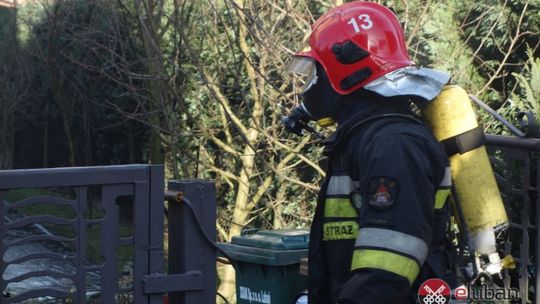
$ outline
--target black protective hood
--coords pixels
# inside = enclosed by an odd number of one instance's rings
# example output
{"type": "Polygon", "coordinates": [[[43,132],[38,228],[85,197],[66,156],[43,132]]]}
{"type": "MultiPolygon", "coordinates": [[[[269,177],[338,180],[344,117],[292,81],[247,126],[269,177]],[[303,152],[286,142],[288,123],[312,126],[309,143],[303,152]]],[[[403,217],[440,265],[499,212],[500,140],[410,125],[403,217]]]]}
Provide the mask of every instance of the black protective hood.
{"type": "Polygon", "coordinates": [[[325,155],[336,149],[348,138],[350,133],[360,125],[371,123],[383,118],[394,117],[401,117],[418,121],[422,120],[412,112],[409,99],[405,97],[384,97],[376,93],[361,89],[348,95],[344,95],[342,101],[342,107],[334,117],[338,124],[336,131],[323,141],[325,148],[325,155]]]}

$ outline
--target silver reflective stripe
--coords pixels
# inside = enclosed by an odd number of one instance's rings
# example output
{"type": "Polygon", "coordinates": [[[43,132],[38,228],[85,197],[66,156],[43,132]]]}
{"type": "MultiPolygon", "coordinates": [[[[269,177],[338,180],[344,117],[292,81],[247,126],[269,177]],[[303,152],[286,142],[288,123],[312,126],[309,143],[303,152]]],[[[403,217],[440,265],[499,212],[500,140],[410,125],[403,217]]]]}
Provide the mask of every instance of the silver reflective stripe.
{"type": "Polygon", "coordinates": [[[349,195],[353,190],[353,183],[352,179],[348,176],[331,176],[328,186],[327,191],[327,195],[349,195]]]}
{"type": "Polygon", "coordinates": [[[446,167],[443,179],[441,182],[440,187],[450,187],[452,184],[451,167],[446,167]]]}
{"type": "Polygon", "coordinates": [[[447,84],[450,79],[450,75],[448,73],[427,68],[412,66],[408,66],[386,74],[364,86],[365,89],[372,91],[387,97],[405,95],[413,95],[421,97],[429,101],[438,96],[441,92],[445,84],[447,84]]]}
{"type": "Polygon", "coordinates": [[[386,229],[376,228],[363,228],[359,229],[359,233],[355,245],[356,247],[370,247],[386,249],[396,252],[399,252],[415,258],[420,264],[423,264],[428,254],[428,245],[420,238],[400,232],[386,229]]]}

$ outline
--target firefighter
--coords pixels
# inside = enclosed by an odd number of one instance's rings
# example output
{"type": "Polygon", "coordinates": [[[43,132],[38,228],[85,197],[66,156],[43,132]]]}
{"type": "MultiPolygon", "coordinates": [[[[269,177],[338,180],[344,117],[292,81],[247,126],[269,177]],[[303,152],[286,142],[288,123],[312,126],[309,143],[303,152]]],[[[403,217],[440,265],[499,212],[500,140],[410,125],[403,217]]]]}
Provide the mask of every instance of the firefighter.
{"type": "Polygon", "coordinates": [[[310,240],[308,290],[310,304],[382,304],[415,303],[419,285],[429,278],[441,278],[452,286],[457,286],[451,268],[450,246],[447,236],[449,214],[446,200],[451,183],[448,159],[443,149],[430,130],[411,110],[411,102],[421,105],[427,103],[439,94],[450,77],[445,73],[415,66],[408,55],[402,29],[396,16],[387,8],[373,2],[355,2],[345,4],[330,10],[315,22],[307,46],[295,55],[289,67],[289,71],[304,76],[305,83],[302,92],[302,102],[283,121],[289,130],[299,134],[310,120],[323,127],[337,123],[336,131],[324,141],[324,153],[328,158],[327,174],[321,188],[311,229],[310,240]]]}

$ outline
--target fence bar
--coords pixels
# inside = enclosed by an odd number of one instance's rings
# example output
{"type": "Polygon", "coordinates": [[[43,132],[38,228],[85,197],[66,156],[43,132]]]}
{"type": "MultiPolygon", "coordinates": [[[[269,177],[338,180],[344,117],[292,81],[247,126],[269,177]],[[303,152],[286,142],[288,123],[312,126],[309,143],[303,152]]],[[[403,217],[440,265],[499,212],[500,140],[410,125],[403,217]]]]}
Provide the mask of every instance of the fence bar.
{"type": "MultiPolygon", "coordinates": [[[[200,271],[204,276],[204,289],[181,292],[169,292],[170,303],[181,304],[190,304],[215,303],[216,295],[216,250],[206,243],[193,216],[183,203],[169,202],[168,207],[169,231],[169,274],[184,274],[195,271],[200,271]]],[[[182,192],[184,196],[190,200],[196,213],[200,219],[204,230],[211,240],[216,240],[216,191],[213,182],[199,180],[190,181],[172,181],[167,184],[169,190],[182,192]]]]}
{"type": "MultiPolygon", "coordinates": [[[[503,192],[507,199],[506,205],[507,209],[512,203],[516,209],[508,209],[509,213],[510,218],[514,218],[514,222],[510,224],[510,229],[520,233],[521,242],[515,252],[520,257],[515,259],[519,264],[519,275],[517,285],[522,297],[519,303],[523,304],[540,303],[540,281],[540,277],[534,274],[534,284],[529,276],[528,269],[533,268],[538,274],[540,263],[540,256],[536,254],[540,249],[540,237],[538,230],[540,223],[540,197],[538,197],[538,182],[540,182],[540,163],[537,159],[540,148],[540,139],[532,138],[514,137],[486,134],[486,145],[503,153],[505,161],[497,163],[502,175],[499,182],[504,183],[503,192]],[[534,287],[533,295],[531,300],[529,286],[534,287]],[[535,219],[529,217],[531,210],[535,219]],[[530,234],[532,229],[535,233],[534,237],[530,234]],[[529,209],[533,203],[535,210],[529,209]],[[515,217],[519,214],[519,220],[515,217]]],[[[508,253],[514,253],[511,242],[508,253]]],[[[511,279],[507,279],[510,288],[511,279]]]]}
{"type": "MultiPolygon", "coordinates": [[[[164,251],[163,247],[164,231],[164,198],[163,194],[165,185],[164,184],[164,170],[162,166],[152,166],[150,169],[150,191],[149,228],[149,260],[148,264],[149,268],[148,273],[151,274],[164,271],[164,251]]],[[[163,294],[150,294],[148,300],[148,304],[163,304],[163,294]]]]}
{"type": "Polygon", "coordinates": [[[0,185],[1,189],[20,188],[67,187],[94,185],[128,184],[138,180],[148,180],[148,165],[123,165],[121,166],[76,167],[66,168],[42,169],[6,170],[0,170],[0,185]]]}
{"type": "Polygon", "coordinates": [[[505,136],[489,134],[486,134],[486,144],[490,146],[494,146],[508,148],[522,149],[536,151],[540,151],[540,139],[534,138],[522,138],[505,136]]]}
{"type": "MultiPolygon", "coordinates": [[[[538,275],[540,270],[540,255],[538,254],[540,251],[540,235],[539,231],[540,223],[540,205],[539,207],[540,200],[540,196],[537,192],[537,196],[535,199],[535,204],[536,202],[535,209],[535,284],[534,295],[535,299],[534,303],[540,303],[540,287],[540,276],[538,275]]],[[[536,169],[537,169],[536,176],[536,183],[535,185],[538,190],[538,186],[540,175],[540,160],[537,160],[536,163],[537,164],[536,169]]]]}

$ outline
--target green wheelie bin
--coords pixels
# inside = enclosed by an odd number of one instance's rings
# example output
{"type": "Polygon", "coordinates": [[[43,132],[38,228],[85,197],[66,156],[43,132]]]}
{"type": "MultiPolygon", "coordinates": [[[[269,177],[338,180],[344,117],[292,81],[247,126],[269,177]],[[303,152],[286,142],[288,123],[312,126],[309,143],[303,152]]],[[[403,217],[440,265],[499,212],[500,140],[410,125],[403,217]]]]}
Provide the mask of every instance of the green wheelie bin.
{"type": "Polygon", "coordinates": [[[300,259],[308,256],[309,234],[308,230],[298,230],[284,229],[282,230],[251,230],[243,231],[241,235],[233,237],[231,243],[220,243],[219,245],[236,264],[236,286],[237,304],[293,304],[295,298],[307,288],[307,277],[300,275],[300,259]]]}

